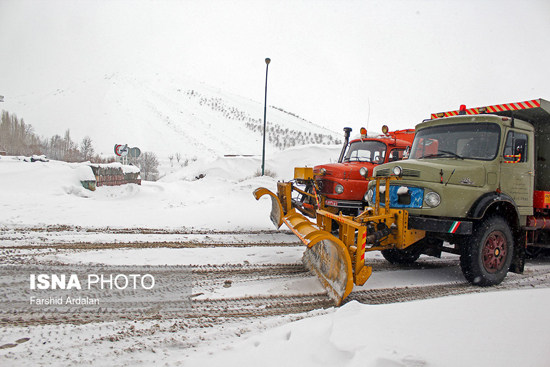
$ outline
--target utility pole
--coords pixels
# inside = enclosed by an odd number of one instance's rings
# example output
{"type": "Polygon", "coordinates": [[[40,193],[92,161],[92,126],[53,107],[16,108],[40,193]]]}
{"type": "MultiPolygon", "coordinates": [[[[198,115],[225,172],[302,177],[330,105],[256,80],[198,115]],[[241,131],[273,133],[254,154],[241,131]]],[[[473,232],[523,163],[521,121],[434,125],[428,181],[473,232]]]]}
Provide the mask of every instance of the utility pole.
{"type": "Polygon", "coordinates": [[[266,66],[266,71],[265,88],[264,109],[264,118],[263,135],[263,139],[262,160],[262,176],[264,176],[265,172],[265,152],[266,130],[266,119],[267,97],[267,89],[268,71],[268,67],[271,60],[270,58],[266,58],[265,60],[266,66]]]}

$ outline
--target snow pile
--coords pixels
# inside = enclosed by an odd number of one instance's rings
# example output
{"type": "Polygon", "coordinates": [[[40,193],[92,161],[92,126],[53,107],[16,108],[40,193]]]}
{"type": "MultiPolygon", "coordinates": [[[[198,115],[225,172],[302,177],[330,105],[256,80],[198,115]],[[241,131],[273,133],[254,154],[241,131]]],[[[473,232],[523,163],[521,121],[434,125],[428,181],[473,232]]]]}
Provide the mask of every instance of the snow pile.
{"type": "Polygon", "coordinates": [[[122,172],[125,173],[138,173],[141,171],[140,170],[137,166],[118,163],[109,163],[105,164],[90,164],[95,167],[108,168],[121,168],[122,172]]]}
{"type": "Polygon", "coordinates": [[[351,302],[329,314],[288,324],[252,337],[237,344],[229,350],[186,360],[185,366],[284,366],[403,367],[440,366],[452,367],[519,366],[548,366],[550,355],[547,346],[549,339],[547,331],[541,325],[550,325],[550,314],[541,311],[540,305],[550,303],[550,289],[533,290],[458,296],[439,299],[375,306],[351,302]]]}
{"type": "MultiPolygon", "coordinates": [[[[232,156],[219,158],[213,161],[209,161],[205,159],[200,159],[192,163],[187,167],[160,179],[161,182],[172,182],[180,180],[189,181],[197,180],[200,176],[236,182],[251,179],[261,172],[261,156],[248,157],[244,156],[232,156]]],[[[308,145],[304,146],[290,148],[273,154],[268,154],[265,159],[265,172],[271,171],[276,176],[274,177],[283,180],[291,180],[294,176],[294,168],[306,166],[312,167],[316,165],[336,161],[342,147],[335,145],[324,146],[314,145],[308,145]]]]}
{"type": "MultiPolygon", "coordinates": [[[[16,157],[4,157],[0,162],[0,175],[9,179],[0,181],[0,197],[5,210],[0,211],[0,224],[21,226],[30,225],[58,225],[128,227],[183,228],[226,230],[255,230],[273,227],[269,221],[270,201],[267,197],[256,202],[252,194],[255,188],[262,186],[275,190],[277,179],[293,179],[294,166],[312,166],[334,160],[341,148],[337,146],[318,146],[310,145],[286,150],[266,157],[266,169],[275,173],[276,177],[256,177],[261,167],[261,157],[224,157],[213,161],[199,160],[165,177],[158,182],[142,181],[142,185],[102,186],[92,192],[83,188],[80,181],[92,171],[86,164],[72,164],[56,161],[30,163],[16,157]]],[[[136,168],[126,165],[129,170],[136,168]]]]}
{"type": "Polygon", "coordinates": [[[77,176],[80,182],[81,181],[95,181],[95,176],[90,166],[84,165],[82,165],[77,167],[77,176]]]}

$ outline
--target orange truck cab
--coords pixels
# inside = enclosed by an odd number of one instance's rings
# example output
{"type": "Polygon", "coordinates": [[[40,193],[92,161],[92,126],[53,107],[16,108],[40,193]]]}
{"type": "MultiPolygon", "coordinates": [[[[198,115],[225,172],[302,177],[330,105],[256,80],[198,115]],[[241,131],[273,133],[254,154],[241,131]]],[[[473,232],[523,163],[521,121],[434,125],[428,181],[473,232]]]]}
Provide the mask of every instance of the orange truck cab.
{"type": "Polygon", "coordinates": [[[348,127],[344,128],[345,136],[344,145],[337,163],[319,165],[314,167],[314,175],[317,185],[320,190],[319,194],[324,198],[324,206],[347,215],[358,215],[362,211],[366,204],[365,196],[368,190],[368,182],[367,178],[371,176],[375,166],[386,163],[401,160],[405,158],[415,136],[415,129],[409,129],[390,132],[385,124],[382,129],[383,134],[375,135],[367,135],[366,128],[360,128],[361,135],[349,141],[349,137],[352,129],[348,127]]]}

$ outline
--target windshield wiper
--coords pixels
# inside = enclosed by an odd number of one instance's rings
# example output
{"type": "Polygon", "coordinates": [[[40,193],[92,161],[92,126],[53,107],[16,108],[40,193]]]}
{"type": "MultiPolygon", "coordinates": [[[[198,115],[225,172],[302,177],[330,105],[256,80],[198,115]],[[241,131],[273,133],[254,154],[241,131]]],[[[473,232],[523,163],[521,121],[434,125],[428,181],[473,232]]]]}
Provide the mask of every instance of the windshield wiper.
{"type": "Polygon", "coordinates": [[[437,154],[433,154],[426,156],[422,157],[422,158],[441,157],[446,155],[450,155],[456,158],[458,158],[464,160],[464,158],[457,154],[453,152],[449,151],[442,150],[438,150],[438,152],[437,154]]]}

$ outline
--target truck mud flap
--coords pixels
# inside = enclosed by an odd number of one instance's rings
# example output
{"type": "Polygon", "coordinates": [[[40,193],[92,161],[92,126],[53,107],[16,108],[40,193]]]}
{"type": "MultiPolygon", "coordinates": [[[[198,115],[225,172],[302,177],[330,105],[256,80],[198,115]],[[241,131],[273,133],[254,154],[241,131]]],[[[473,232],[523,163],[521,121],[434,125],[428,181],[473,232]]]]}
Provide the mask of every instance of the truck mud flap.
{"type": "Polygon", "coordinates": [[[264,195],[269,195],[272,201],[272,209],[270,217],[277,229],[284,222],[288,227],[307,247],[302,260],[307,268],[316,274],[324,287],[337,306],[341,304],[342,300],[347,297],[353,288],[353,270],[351,258],[347,249],[343,242],[328,232],[321,230],[304,216],[296,212],[294,208],[288,211],[287,215],[283,215],[282,206],[277,196],[269,190],[265,188],[259,188],[254,191],[254,195],[257,200],[264,195]]]}

